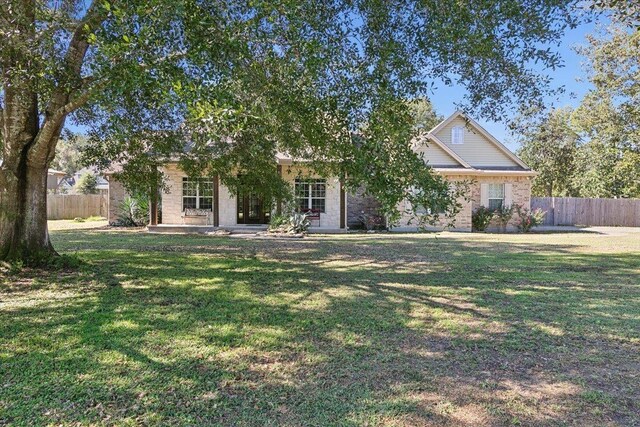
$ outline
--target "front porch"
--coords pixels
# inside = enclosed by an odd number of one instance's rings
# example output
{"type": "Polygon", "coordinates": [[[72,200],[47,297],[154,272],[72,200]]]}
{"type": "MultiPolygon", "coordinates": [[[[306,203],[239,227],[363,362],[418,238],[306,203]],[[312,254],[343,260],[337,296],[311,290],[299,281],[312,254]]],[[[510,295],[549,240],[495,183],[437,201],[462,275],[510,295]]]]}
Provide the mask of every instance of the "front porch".
{"type": "MultiPolygon", "coordinates": [[[[219,230],[250,232],[266,230],[272,216],[278,214],[281,210],[280,203],[269,202],[254,194],[241,194],[226,187],[216,177],[191,179],[175,163],[162,167],[166,177],[167,189],[161,199],[162,225],[148,227],[150,232],[203,233],[219,230]]],[[[318,177],[305,167],[298,165],[290,165],[286,168],[279,168],[281,176],[297,192],[296,202],[300,210],[314,212],[310,232],[315,233],[346,232],[346,197],[340,181],[336,177],[324,178],[318,177]]]]}
{"type": "MultiPolygon", "coordinates": [[[[233,234],[250,234],[267,231],[268,226],[263,224],[251,225],[220,226],[206,225],[171,224],[160,224],[153,226],[148,226],[146,230],[150,233],[165,234],[204,234],[217,231],[227,231],[233,234]]],[[[313,227],[309,227],[308,233],[315,234],[339,234],[348,232],[346,228],[313,227]]]]}

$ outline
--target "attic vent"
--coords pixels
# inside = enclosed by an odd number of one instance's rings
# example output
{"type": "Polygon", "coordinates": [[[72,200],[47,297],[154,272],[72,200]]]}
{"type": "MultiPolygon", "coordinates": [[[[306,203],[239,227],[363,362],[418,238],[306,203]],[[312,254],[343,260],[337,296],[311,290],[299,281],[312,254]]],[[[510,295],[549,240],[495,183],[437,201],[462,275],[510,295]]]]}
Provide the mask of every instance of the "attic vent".
{"type": "Polygon", "coordinates": [[[456,126],[452,128],[451,133],[451,143],[454,144],[463,144],[464,142],[464,127],[462,126],[456,126]]]}

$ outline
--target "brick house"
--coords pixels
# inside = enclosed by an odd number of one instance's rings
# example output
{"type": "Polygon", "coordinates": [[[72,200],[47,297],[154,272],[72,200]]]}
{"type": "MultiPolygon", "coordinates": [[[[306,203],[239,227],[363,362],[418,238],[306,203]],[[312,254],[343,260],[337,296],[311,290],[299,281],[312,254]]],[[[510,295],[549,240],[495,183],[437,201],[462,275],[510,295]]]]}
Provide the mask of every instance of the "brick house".
{"type": "MultiPolygon", "coordinates": [[[[452,182],[464,180],[472,182],[467,200],[459,200],[463,208],[456,217],[454,230],[471,232],[471,212],[481,205],[492,208],[514,204],[530,208],[531,180],[537,174],[477,123],[460,112],[456,112],[433,129],[422,139],[414,143],[416,151],[424,154],[424,159],[436,172],[452,182]]],[[[157,231],[174,228],[197,231],[219,228],[228,229],[253,227],[264,228],[272,215],[281,208],[275,203],[269,203],[254,194],[234,194],[215,178],[191,178],[173,162],[162,167],[169,189],[161,197],[162,225],[150,226],[150,230],[157,231]]],[[[315,176],[302,162],[297,162],[287,156],[279,155],[276,159],[282,177],[291,184],[298,196],[296,203],[300,209],[312,213],[311,231],[324,232],[341,232],[357,225],[362,214],[377,214],[378,203],[361,190],[347,195],[338,179],[315,176]]],[[[124,188],[116,181],[110,178],[109,221],[113,223],[117,218],[118,207],[124,197],[124,188]]],[[[417,227],[411,224],[406,205],[402,203],[397,207],[402,214],[400,222],[393,227],[393,231],[415,231],[417,227]]],[[[435,229],[442,229],[447,221],[443,220],[435,229]]]]}

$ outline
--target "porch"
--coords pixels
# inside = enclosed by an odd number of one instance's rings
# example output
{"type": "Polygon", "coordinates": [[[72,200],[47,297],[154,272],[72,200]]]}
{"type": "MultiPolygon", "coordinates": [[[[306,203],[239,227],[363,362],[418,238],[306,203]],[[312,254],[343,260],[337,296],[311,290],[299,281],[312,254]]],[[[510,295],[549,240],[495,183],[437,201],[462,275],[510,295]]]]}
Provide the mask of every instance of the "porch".
{"type": "MultiPolygon", "coordinates": [[[[254,194],[243,194],[232,190],[222,184],[217,177],[191,179],[175,163],[163,166],[167,187],[161,199],[162,225],[149,227],[150,232],[204,233],[217,230],[251,232],[264,231],[273,216],[282,210],[277,202],[269,202],[254,194]]],[[[335,177],[321,178],[302,166],[290,166],[285,169],[279,168],[282,178],[297,192],[296,202],[301,210],[314,212],[310,232],[323,233],[342,232],[346,231],[346,195],[339,180],[335,177]]]]}
{"type": "MultiPolygon", "coordinates": [[[[268,226],[263,224],[249,225],[222,226],[204,225],[172,224],[159,224],[152,226],[148,226],[146,230],[150,233],[165,234],[204,234],[217,231],[227,231],[233,234],[250,234],[267,231],[268,226]]],[[[339,234],[348,232],[346,228],[314,227],[310,227],[308,232],[312,234],[339,234]]]]}

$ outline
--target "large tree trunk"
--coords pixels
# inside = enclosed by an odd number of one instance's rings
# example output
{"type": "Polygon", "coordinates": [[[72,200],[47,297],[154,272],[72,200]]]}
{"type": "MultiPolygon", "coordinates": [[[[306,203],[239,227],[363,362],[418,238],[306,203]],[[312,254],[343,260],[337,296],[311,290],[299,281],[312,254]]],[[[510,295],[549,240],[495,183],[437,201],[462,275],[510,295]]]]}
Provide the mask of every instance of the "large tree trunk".
{"type": "Polygon", "coordinates": [[[8,261],[16,260],[39,261],[56,254],[50,242],[47,225],[47,189],[47,164],[30,165],[26,158],[22,158],[17,168],[17,176],[9,169],[4,169],[6,181],[5,189],[0,201],[0,259],[8,261]]]}
{"type": "Polygon", "coordinates": [[[36,36],[36,2],[14,2],[12,12],[15,18],[10,20],[12,36],[0,60],[2,91],[3,96],[0,105],[0,134],[3,163],[0,167],[0,260],[21,260],[37,262],[56,254],[49,239],[47,224],[47,169],[53,159],[57,142],[64,125],[67,115],[86,103],[91,93],[91,88],[86,86],[92,79],[83,79],[81,71],[85,55],[89,46],[87,36],[92,28],[96,28],[108,14],[101,2],[92,2],[85,15],[71,35],[67,52],[55,72],[57,81],[48,101],[43,103],[44,109],[39,108],[37,76],[43,73],[41,61],[35,59],[40,44],[36,36]]]}

